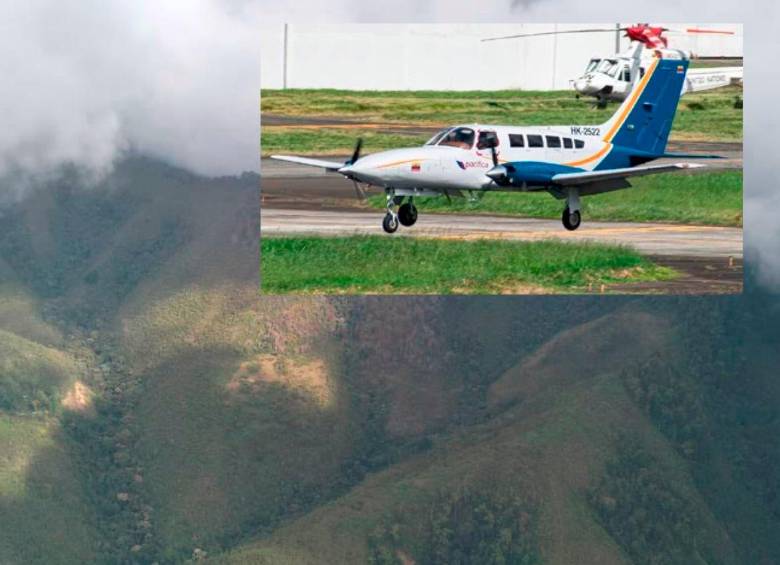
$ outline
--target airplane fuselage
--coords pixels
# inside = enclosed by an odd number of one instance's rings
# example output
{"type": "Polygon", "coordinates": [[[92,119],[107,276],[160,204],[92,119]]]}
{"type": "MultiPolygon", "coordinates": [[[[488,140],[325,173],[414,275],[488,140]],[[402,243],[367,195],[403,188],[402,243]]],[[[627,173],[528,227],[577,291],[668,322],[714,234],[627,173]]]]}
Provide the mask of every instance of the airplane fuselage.
{"type": "Polygon", "coordinates": [[[602,126],[565,126],[519,127],[496,125],[470,124],[451,128],[447,131],[470,129],[474,132],[474,139],[470,146],[443,145],[430,142],[420,147],[389,150],[365,156],[340,171],[361,182],[380,187],[397,189],[464,190],[533,190],[547,187],[553,174],[594,170],[613,148],[610,144],[601,140],[602,126]],[[499,163],[512,163],[523,182],[507,186],[500,186],[486,174],[494,166],[490,147],[480,146],[479,139],[487,135],[495,135],[497,159],[499,163]]]}

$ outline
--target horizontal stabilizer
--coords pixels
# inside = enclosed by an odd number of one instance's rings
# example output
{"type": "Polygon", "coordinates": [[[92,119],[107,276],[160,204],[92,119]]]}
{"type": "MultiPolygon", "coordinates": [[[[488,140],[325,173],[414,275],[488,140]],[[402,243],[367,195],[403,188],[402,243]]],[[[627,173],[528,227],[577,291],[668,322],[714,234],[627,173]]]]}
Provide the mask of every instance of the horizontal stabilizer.
{"type": "Polygon", "coordinates": [[[562,173],[553,176],[551,180],[556,184],[566,186],[570,186],[583,184],[610,179],[625,178],[633,176],[639,176],[690,169],[702,168],[705,165],[688,163],[675,163],[677,164],[643,166],[606,170],[578,172],[574,173],[562,173]]]}
{"type": "Polygon", "coordinates": [[[342,162],[336,162],[302,157],[279,155],[271,155],[272,159],[317,167],[324,168],[331,171],[337,171],[346,165],[342,162]]]}

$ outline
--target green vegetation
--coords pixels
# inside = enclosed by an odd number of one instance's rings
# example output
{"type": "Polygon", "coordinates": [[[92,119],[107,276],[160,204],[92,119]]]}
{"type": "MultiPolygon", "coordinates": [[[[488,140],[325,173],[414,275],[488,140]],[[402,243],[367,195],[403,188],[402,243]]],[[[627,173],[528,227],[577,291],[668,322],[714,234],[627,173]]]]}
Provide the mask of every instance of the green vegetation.
{"type": "Polygon", "coordinates": [[[63,439],[58,422],[46,418],[10,415],[0,410],[0,526],[0,563],[77,563],[94,562],[97,556],[98,534],[94,510],[89,503],[89,495],[82,489],[80,469],[72,455],[69,442],[63,439]]]}
{"type": "Polygon", "coordinates": [[[542,288],[547,291],[569,291],[595,284],[622,281],[664,280],[676,276],[672,270],[655,265],[635,252],[622,247],[591,244],[574,244],[555,241],[521,242],[486,240],[467,241],[417,238],[395,238],[379,236],[355,236],[332,238],[304,237],[263,238],[261,246],[262,260],[262,290],[267,294],[296,292],[311,293],[348,293],[352,292],[405,293],[517,293],[542,288]]]}
{"type": "Polygon", "coordinates": [[[534,508],[517,493],[493,489],[487,485],[478,490],[467,488],[455,491],[441,491],[422,511],[422,521],[413,515],[422,509],[410,508],[397,509],[392,518],[387,518],[369,537],[370,563],[378,565],[397,565],[412,560],[417,563],[441,564],[498,563],[510,565],[531,565],[539,562],[534,508]]]}
{"type": "MultiPolygon", "coordinates": [[[[588,220],[646,222],[664,222],[732,226],[742,226],[743,176],[741,171],[720,171],[706,173],[684,174],[674,173],[654,175],[632,179],[633,188],[582,198],[583,216],[588,220]]],[[[547,193],[517,193],[495,192],[485,194],[483,198],[473,203],[465,199],[456,199],[449,203],[445,198],[417,198],[416,203],[421,213],[432,211],[515,215],[538,218],[560,218],[562,204],[547,193]]],[[[367,201],[375,208],[385,209],[385,196],[372,196],[367,201]]]]}
{"type": "Polygon", "coordinates": [[[19,412],[52,412],[57,409],[63,389],[73,383],[78,372],[78,367],[74,360],[64,353],[41,345],[0,329],[0,410],[19,412]]]}
{"type": "Polygon", "coordinates": [[[364,140],[364,151],[368,153],[401,147],[405,147],[424,144],[431,136],[425,135],[384,134],[369,130],[358,132],[336,128],[314,131],[283,127],[285,128],[269,128],[263,132],[262,143],[262,155],[266,156],[279,153],[289,153],[317,155],[342,155],[353,150],[358,136],[364,140]]]}
{"type": "Polygon", "coordinates": [[[629,555],[633,563],[644,564],[709,563],[716,559],[716,555],[701,555],[699,547],[708,548],[702,539],[702,527],[698,520],[694,503],[679,491],[679,487],[671,482],[660,461],[647,452],[635,438],[622,437],[617,447],[615,459],[608,463],[603,478],[589,493],[589,501],[607,531],[629,555]]]}
{"type": "MultiPolygon", "coordinates": [[[[597,124],[606,121],[616,109],[616,104],[600,110],[592,108],[589,101],[576,99],[570,91],[537,92],[533,91],[466,91],[462,92],[418,91],[361,91],[292,89],[288,90],[263,90],[261,94],[261,112],[275,115],[346,118],[359,123],[394,123],[402,125],[424,125],[440,127],[458,123],[490,123],[528,125],[583,123],[597,124]]],[[[306,128],[285,125],[281,126],[262,126],[262,155],[280,152],[331,154],[350,154],[357,137],[367,138],[366,151],[421,144],[431,136],[421,135],[390,135],[380,141],[373,127],[341,126],[306,128]]],[[[672,139],[738,141],[742,139],[741,87],[728,87],[712,91],[686,95],[680,103],[671,135],[672,139]]]]}

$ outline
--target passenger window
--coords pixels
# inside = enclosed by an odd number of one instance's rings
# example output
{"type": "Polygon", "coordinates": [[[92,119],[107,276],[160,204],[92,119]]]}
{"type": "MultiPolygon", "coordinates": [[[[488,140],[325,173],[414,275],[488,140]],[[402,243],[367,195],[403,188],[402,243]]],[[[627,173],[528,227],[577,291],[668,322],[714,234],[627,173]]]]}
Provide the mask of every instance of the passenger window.
{"type": "Polygon", "coordinates": [[[524,138],[523,134],[509,134],[510,147],[524,147],[524,138]]]}
{"type": "Polygon", "coordinates": [[[576,139],[574,140],[575,148],[580,149],[584,147],[584,141],[583,141],[579,139],[576,139]]]}
{"type": "Polygon", "coordinates": [[[477,144],[477,149],[486,149],[492,147],[497,147],[499,143],[498,138],[496,132],[492,131],[480,131],[477,144]]]}
{"type": "Polygon", "coordinates": [[[528,142],[528,146],[532,148],[539,148],[543,147],[543,140],[541,135],[527,135],[528,142]]]}
{"type": "Polygon", "coordinates": [[[623,81],[630,82],[631,80],[630,74],[630,70],[628,66],[624,66],[623,69],[621,77],[622,82],[623,81]]]}
{"type": "Polygon", "coordinates": [[[555,136],[546,136],[546,141],[548,149],[549,148],[560,148],[561,146],[561,141],[559,137],[555,136]]]}
{"type": "Polygon", "coordinates": [[[564,148],[571,149],[573,146],[572,139],[570,138],[562,138],[564,148]]]}

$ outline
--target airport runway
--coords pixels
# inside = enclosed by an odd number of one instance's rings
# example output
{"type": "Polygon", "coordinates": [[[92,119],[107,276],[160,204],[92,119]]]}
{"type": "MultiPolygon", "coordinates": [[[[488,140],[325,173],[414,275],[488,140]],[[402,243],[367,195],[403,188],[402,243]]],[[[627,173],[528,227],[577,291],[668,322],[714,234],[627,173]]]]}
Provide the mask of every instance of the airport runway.
{"type": "MultiPolygon", "coordinates": [[[[584,221],[582,226],[574,232],[566,231],[557,220],[518,218],[488,215],[423,214],[413,228],[400,228],[394,236],[432,237],[458,239],[471,239],[484,238],[528,241],[550,239],[569,241],[628,245],[644,255],[733,258],[742,258],[742,229],[734,228],[647,223],[607,222],[584,221]]],[[[383,235],[381,222],[382,210],[331,210],[282,209],[264,206],[261,212],[261,232],[266,235],[321,235],[336,236],[362,234],[383,235]]]]}

